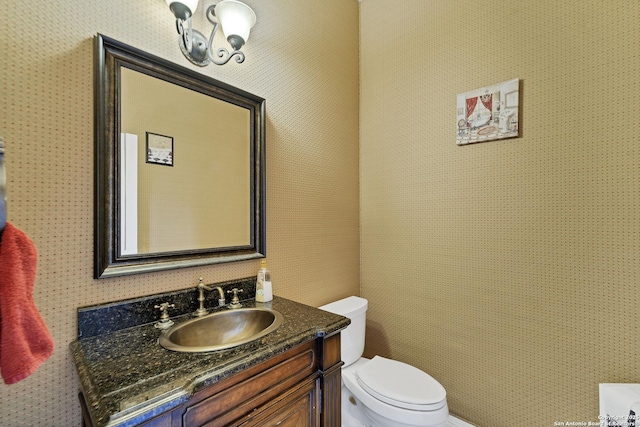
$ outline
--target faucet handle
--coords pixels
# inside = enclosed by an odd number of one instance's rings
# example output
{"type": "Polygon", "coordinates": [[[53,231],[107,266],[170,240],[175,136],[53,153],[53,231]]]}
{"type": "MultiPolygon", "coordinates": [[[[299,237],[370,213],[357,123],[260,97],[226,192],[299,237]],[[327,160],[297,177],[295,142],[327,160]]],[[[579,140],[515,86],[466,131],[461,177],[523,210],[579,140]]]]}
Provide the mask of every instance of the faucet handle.
{"type": "Polygon", "coordinates": [[[230,308],[238,308],[242,307],[242,305],[239,300],[238,293],[242,293],[243,291],[242,289],[234,288],[231,290],[227,291],[227,293],[233,293],[233,295],[230,305],[229,303],[230,308]]]}
{"type": "Polygon", "coordinates": [[[158,305],[156,305],[153,307],[160,310],[162,315],[165,316],[165,314],[168,318],[168,309],[171,308],[175,308],[175,304],[171,304],[167,302],[165,302],[158,305]]]}
{"type": "Polygon", "coordinates": [[[165,302],[158,305],[155,305],[154,308],[159,309],[161,313],[160,319],[154,326],[159,329],[167,329],[175,323],[169,318],[168,311],[169,308],[174,308],[176,304],[172,304],[165,302]]]}

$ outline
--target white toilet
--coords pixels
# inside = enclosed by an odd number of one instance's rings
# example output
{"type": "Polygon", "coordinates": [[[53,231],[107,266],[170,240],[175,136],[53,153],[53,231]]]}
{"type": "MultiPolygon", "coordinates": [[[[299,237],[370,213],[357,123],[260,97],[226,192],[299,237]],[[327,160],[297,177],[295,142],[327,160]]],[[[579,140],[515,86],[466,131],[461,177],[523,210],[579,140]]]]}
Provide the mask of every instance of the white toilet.
{"type": "Polygon", "coordinates": [[[342,427],[400,427],[404,426],[443,427],[447,426],[448,412],[445,389],[439,382],[421,370],[405,363],[376,356],[372,359],[363,358],[365,338],[367,300],[356,296],[352,296],[320,307],[320,309],[350,318],[352,323],[341,332],[341,356],[344,363],[342,370],[342,427]]]}

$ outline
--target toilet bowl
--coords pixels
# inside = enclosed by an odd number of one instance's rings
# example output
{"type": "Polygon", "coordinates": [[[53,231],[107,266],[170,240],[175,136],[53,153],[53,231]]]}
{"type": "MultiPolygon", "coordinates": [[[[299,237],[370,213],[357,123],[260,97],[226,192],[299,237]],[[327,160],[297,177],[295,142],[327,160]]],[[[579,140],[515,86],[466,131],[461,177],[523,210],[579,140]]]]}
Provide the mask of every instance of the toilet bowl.
{"type": "Polygon", "coordinates": [[[448,409],[445,389],[431,376],[417,368],[401,362],[377,356],[372,359],[362,357],[364,346],[367,300],[359,297],[352,296],[320,307],[320,309],[351,318],[351,324],[341,332],[341,354],[344,364],[342,370],[342,427],[411,427],[445,427],[448,419],[448,409]]]}

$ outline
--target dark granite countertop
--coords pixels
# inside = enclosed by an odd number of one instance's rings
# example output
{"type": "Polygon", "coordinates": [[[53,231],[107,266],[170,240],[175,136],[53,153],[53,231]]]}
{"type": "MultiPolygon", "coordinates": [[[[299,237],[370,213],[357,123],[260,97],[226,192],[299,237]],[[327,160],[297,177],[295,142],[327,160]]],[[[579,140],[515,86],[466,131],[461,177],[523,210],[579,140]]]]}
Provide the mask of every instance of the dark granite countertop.
{"type": "MultiPolygon", "coordinates": [[[[71,349],[90,414],[96,427],[109,426],[133,426],[154,416],[178,406],[188,400],[192,394],[223,379],[319,336],[329,336],[346,327],[351,321],[347,318],[279,297],[268,303],[258,303],[252,300],[241,301],[245,307],[262,307],[275,309],[284,316],[284,320],[277,330],[256,341],[230,349],[207,353],[182,353],[166,350],[157,343],[161,332],[151,323],[114,332],[80,339],[69,344],[71,349]]],[[[188,314],[173,319],[177,324],[192,317],[188,314]]]]}

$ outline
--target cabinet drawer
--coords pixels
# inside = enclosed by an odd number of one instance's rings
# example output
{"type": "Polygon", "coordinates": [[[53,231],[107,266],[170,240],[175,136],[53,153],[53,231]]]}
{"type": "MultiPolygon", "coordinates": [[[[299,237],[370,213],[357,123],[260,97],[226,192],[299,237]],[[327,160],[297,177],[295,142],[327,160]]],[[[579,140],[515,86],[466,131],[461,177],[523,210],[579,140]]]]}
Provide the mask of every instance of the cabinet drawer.
{"type": "Polygon", "coordinates": [[[319,425],[317,406],[318,406],[318,399],[319,379],[307,381],[260,409],[251,414],[247,419],[236,425],[240,427],[314,427],[319,425]]]}
{"type": "Polygon", "coordinates": [[[222,382],[218,391],[188,406],[183,416],[183,425],[191,427],[205,425],[209,427],[230,425],[252,413],[255,409],[267,403],[305,379],[315,374],[317,370],[317,358],[313,344],[298,347],[256,367],[238,375],[239,379],[232,377],[222,382]]]}

